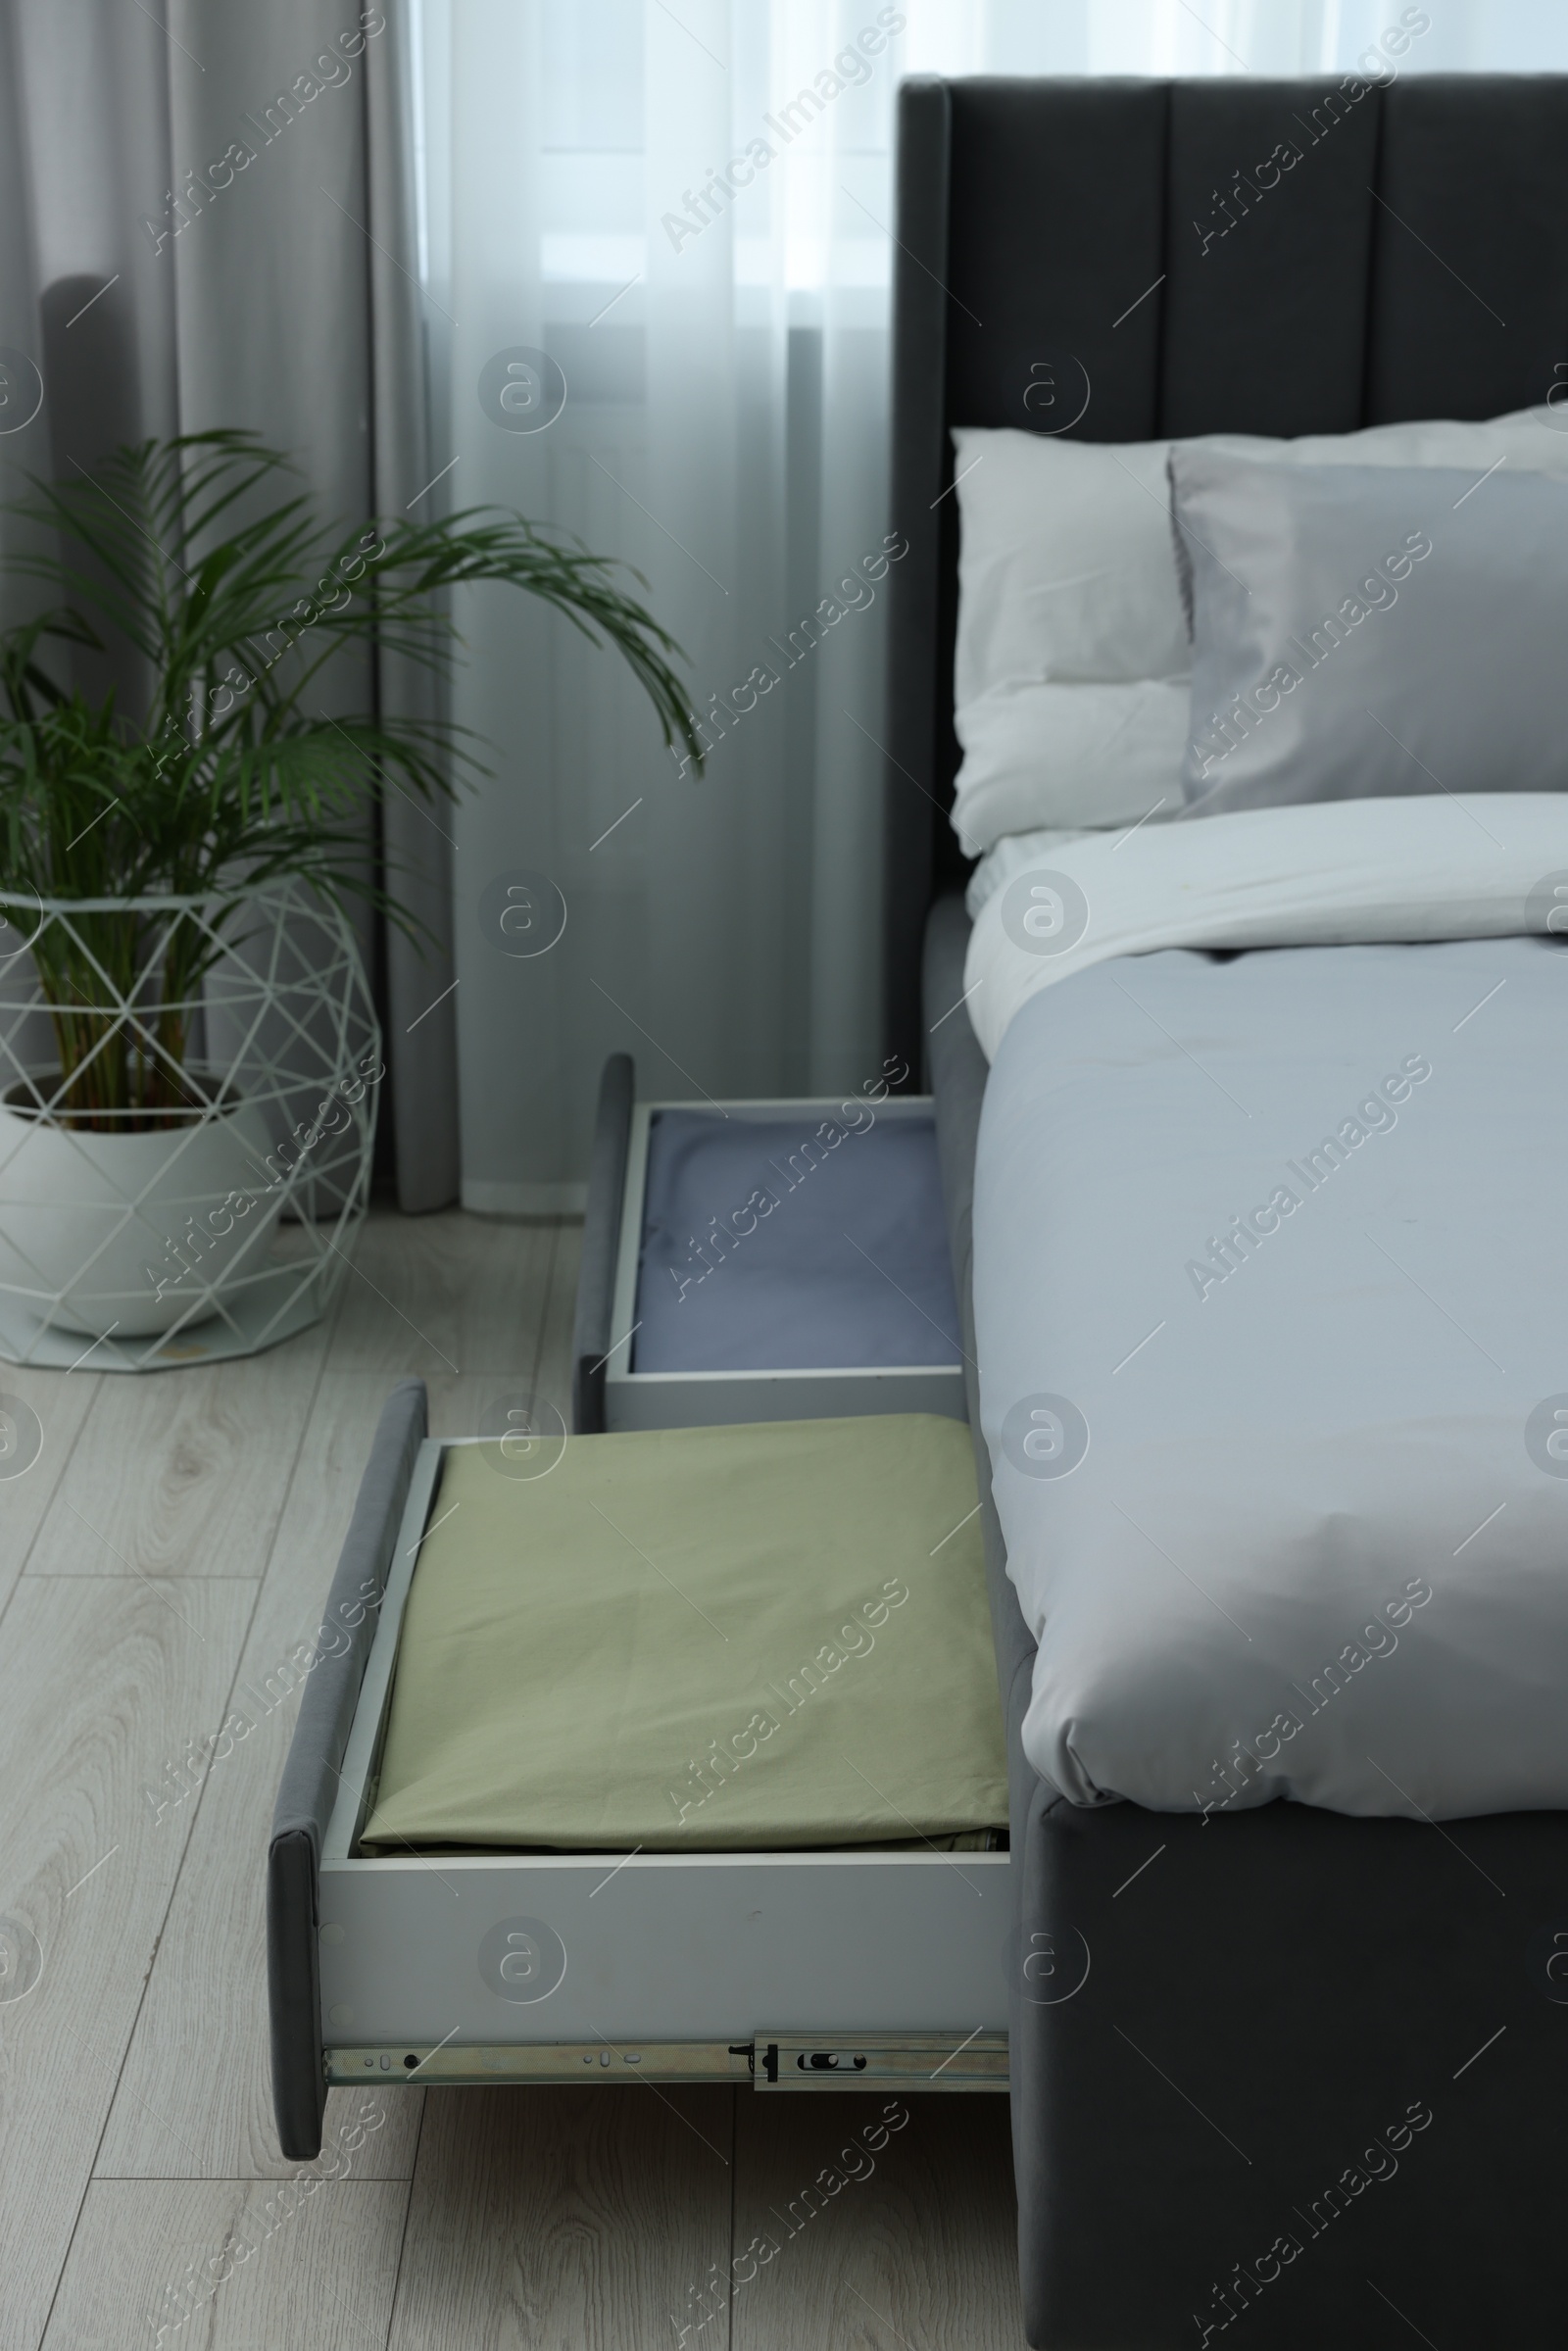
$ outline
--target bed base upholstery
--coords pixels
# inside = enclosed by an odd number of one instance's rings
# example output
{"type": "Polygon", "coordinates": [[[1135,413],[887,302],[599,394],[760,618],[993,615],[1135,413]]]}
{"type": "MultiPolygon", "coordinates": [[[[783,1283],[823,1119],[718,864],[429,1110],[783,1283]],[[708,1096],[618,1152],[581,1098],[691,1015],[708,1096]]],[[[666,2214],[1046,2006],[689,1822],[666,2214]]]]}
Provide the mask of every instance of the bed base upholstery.
{"type": "MultiPolygon", "coordinates": [[[[1414,2327],[1431,2342],[1540,2351],[1559,2340],[1568,2271],[1561,2203],[1568,2173],[1568,2116],[1559,2089],[1568,2056],[1568,1821],[1554,1812],[1434,1824],[1349,1818],[1288,1802],[1215,1819],[1070,1805],[1034,1772],[1020,1744],[1035,1650],[1008,1576],[979,1407],[971,1282],[974,1155],[987,1064],[966,1019],[931,1028],[930,1051],[1007,1742],[1013,1900],[1009,1964],[1009,2049],[1022,2289],[1029,2342],[1058,2351],[1151,2351],[1219,2339],[1235,2324],[1267,2351],[1388,2351],[1414,2327]]],[[[926,924],[924,989],[929,1020],[958,998],[969,926],[960,898],[937,902],[926,924]]]]}

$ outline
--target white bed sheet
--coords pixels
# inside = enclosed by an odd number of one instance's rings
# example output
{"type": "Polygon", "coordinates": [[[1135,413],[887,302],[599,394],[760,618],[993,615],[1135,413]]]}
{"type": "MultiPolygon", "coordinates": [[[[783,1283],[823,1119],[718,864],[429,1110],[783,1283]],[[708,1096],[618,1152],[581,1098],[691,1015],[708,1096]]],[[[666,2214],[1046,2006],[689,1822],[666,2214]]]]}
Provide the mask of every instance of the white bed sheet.
{"type": "Polygon", "coordinates": [[[1009,835],[982,859],[970,881],[967,904],[975,919],[965,970],[966,1001],[976,1035],[991,1060],[1011,1018],[1032,996],[1098,962],[1173,947],[1234,948],[1500,937],[1568,927],[1568,794],[1493,794],[1466,800],[1436,792],[1430,796],[1303,805],[1146,825],[1117,833],[1009,835]]]}

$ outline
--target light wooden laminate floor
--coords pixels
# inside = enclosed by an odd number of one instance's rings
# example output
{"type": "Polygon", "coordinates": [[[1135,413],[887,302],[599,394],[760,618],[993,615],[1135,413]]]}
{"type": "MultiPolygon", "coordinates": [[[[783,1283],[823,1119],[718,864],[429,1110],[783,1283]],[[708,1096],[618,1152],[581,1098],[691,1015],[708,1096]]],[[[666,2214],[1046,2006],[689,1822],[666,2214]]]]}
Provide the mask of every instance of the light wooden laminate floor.
{"type": "Polygon", "coordinates": [[[1009,2351],[1020,2342],[1006,2100],[993,2097],[913,2098],[907,2123],[872,2154],[880,2098],[763,2101],[748,2090],[656,2088],[333,2091],[326,2126],[336,2173],[286,2164],[276,2147],[268,2090],[263,1875],[270,1812],[297,1703],[278,1663],[315,1629],[384,1394],[405,1373],[427,1379],[434,1434],[470,1434],[495,1396],[524,1389],[566,1411],[568,1338],[580,1234],[574,1223],[484,1221],[455,1212],[418,1220],[373,1215],[329,1323],[249,1362],[136,1377],[0,1369],[0,1389],[30,1403],[45,1431],[36,1464],[0,1494],[0,2351],[383,2351],[777,2350],[814,2344],[888,2351],[1009,2351]],[[239,1685],[267,1700],[252,1734],[205,1773],[177,1770],[235,1704],[239,1685]]]}

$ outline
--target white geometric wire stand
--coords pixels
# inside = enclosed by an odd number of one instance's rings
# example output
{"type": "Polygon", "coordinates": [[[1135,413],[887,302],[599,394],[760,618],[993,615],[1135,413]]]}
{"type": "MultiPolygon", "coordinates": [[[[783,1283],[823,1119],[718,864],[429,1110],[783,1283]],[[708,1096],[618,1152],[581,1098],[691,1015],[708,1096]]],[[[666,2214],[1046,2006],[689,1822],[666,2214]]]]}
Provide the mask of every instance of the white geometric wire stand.
{"type": "Polygon", "coordinates": [[[1,891],[0,968],[0,1360],[35,1365],[141,1372],[251,1354],[318,1321],[335,1296],[367,1206],[381,1063],[380,1034],[352,929],[341,911],[293,876],[238,898],[58,901],[1,891]],[[166,951],[177,925],[216,954],[185,997],[164,995],[166,951]],[[70,1078],[62,1077],[62,1023],[72,1042],[70,1078]]]}

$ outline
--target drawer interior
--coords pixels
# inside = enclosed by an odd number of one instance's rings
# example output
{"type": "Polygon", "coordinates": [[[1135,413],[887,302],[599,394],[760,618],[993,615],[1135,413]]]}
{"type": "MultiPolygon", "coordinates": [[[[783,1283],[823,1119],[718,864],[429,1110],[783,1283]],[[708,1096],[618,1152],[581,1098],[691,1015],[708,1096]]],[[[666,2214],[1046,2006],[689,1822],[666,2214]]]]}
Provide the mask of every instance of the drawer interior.
{"type": "Polygon", "coordinates": [[[658,1109],[649,1116],[631,1369],[642,1373],[953,1365],[959,1359],[958,1315],[949,1260],[933,1118],[927,1113],[876,1118],[866,1105],[861,1126],[811,1103],[793,1116],[742,1117],[704,1107],[658,1109]]]}
{"type": "Polygon", "coordinates": [[[875,1104],[857,1098],[774,1102],[638,1104],[633,1112],[618,1228],[612,1339],[605,1364],[605,1424],[610,1430],[874,1412],[930,1411],[965,1417],[959,1318],[947,1240],[932,1105],[928,1099],[891,1097],[875,1104]]]}

